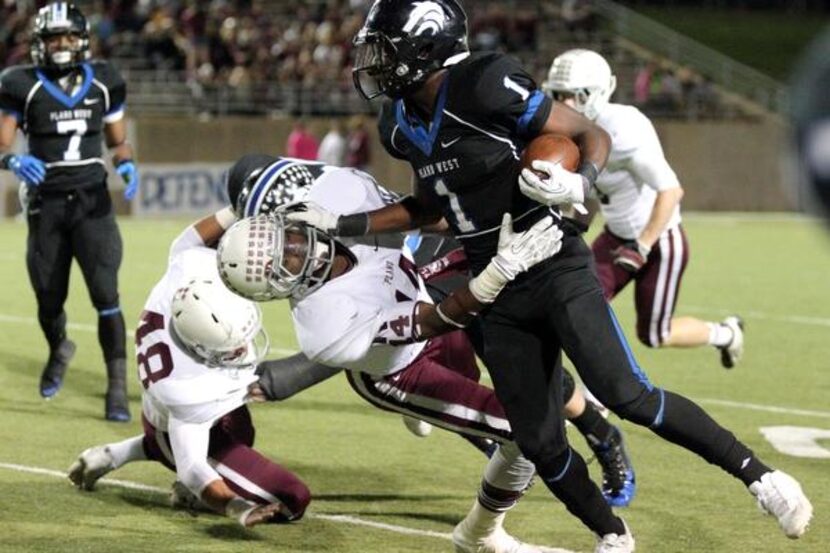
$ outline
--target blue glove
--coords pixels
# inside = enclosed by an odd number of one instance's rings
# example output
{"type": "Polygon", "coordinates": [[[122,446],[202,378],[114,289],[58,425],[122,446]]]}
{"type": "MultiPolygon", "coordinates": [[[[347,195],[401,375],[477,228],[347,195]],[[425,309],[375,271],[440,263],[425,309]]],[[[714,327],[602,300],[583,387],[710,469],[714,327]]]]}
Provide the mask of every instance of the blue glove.
{"type": "Polygon", "coordinates": [[[117,173],[122,177],[126,185],[124,196],[127,201],[132,200],[135,196],[138,190],[139,184],[138,171],[134,162],[130,160],[126,160],[119,163],[116,168],[117,173]]]}
{"type": "Polygon", "coordinates": [[[46,166],[41,160],[33,156],[27,155],[12,155],[6,161],[8,168],[20,179],[30,186],[37,186],[44,181],[46,174],[46,166]]]}

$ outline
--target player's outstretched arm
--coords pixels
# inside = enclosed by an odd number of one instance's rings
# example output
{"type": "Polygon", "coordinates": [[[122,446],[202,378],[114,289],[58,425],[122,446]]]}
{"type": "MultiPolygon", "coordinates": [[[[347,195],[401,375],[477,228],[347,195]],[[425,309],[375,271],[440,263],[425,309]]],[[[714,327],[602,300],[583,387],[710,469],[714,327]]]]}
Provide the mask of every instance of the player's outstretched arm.
{"type": "Polygon", "coordinates": [[[236,216],[234,210],[230,207],[226,207],[219,211],[200,220],[189,226],[173,241],[169,253],[170,257],[190,248],[202,246],[212,247],[217,243],[224,233],[236,220],[236,216]]]}
{"type": "Polygon", "coordinates": [[[506,213],[503,218],[499,238],[498,253],[481,273],[470,280],[469,284],[454,291],[438,305],[420,303],[416,313],[416,327],[419,339],[426,339],[439,334],[464,327],[484,308],[493,302],[504,287],[521,273],[556,254],[562,247],[563,232],[553,222],[550,216],[544,218],[522,233],[514,233],[512,227],[512,217],[506,213]]]}
{"type": "Polygon", "coordinates": [[[349,237],[407,231],[439,223],[442,218],[440,207],[418,192],[417,186],[413,195],[404,197],[400,201],[373,211],[339,216],[312,202],[303,202],[290,207],[286,216],[289,220],[302,221],[336,236],[349,237]]]}
{"type": "Polygon", "coordinates": [[[257,388],[251,389],[251,398],[255,401],[282,401],[339,373],[343,369],[330,367],[310,360],[305,354],[299,353],[282,359],[262,361],[257,367],[256,372],[260,379],[253,386],[257,388]]]}

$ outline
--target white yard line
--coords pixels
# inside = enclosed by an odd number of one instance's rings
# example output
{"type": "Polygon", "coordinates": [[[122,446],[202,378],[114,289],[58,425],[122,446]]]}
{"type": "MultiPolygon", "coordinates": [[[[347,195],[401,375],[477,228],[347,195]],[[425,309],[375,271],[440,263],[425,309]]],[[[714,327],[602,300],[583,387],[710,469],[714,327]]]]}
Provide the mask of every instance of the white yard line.
{"type": "MultiPolygon", "coordinates": [[[[830,411],[806,410],[779,406],[758,404],[711,398],[698,398],[694,400],[701,403],[749,410],[811,417],[830,418],[830,411]]],[[[826,326],[830,326],[830,319],[811,317],[777,317],[769,316],[759,313],[746,313],[747,317],[773,319],[788,322],[826,326]]],[[[37,324],[34,318],[22,317],[0,314],[0,323],[27,324],[37,324]]],[[[97,328],[92,325],[77,323],[69,323],[68,328],[86,332],[97,332],[97,328]]],[[[271,348],[271,352],[280,355],[292,355],[297,353],[297,349],[283,348],[271,348]]],[[[700,307],[688,307],[690,311],[718,312],[720,310],[707,309],[700,307]]],[[[491,382],[488,372],[482,371],[482,380],[491,382]]],[[[132,330],[127,331],[132,335],[132,330]]],[[[724,311],[725,314],[730,312],[724,311]]]]}
{"type": "Polygon", "coordinates": [[[798,409],[775,406],[716,399],[708,398],[696,398],[699,403],[749,410],[790,415],[824,418],[830,419],[830,412],[826,411],[798,409]]]}
{"type": "MultiPolygon", "coordinates": [[[[741,311],[740,315],[749,319],[756,319],[797,324],[816,326],[830,327],[830,318],[826,317],[791,315],[778,315],[755,311],[741,311]]],[[[729,310],[717,308],[709,308],[701,306],[682,304],[677,311],[688,311],[694,313],[714,313],[726,316],[735,314],[735,310],[729,310]]]]}
{"type": "MultiPolygon", "coordinates": [[[[37,325],[36,319],[32,317],[23,317],[5,314],[0,313],[0,323],[18,324],[37,325]]],[[[97,333],[97,326],[89,324],[67,322],[67,329],[82,332],[97,333]]],[[[279,348],[272,347],[269,351],[276,354],[283,355],[292,355],[297,353],[297,349],[279,348]]],[[[127,329],[127,335],[130,337],[134,336],[134,329],[127,329]]]]}
{"type": "MultiPolygon", "coordinates": [[[[439,532],[370,521],[347,515],[335,515],[312,513],[306,513],[305,517],[383,530],[400,534],[435,538],[449,541],[453,536],[449,533],[439,532]]],[[[10,463],[0,462],[0,469],[4,469],[17,472],[34,474],[64,479],[68,478],[66,473],[61,471],[39,467],[10,463]]],[[[169,494],[169,489],[162,488],[131,481],[103,478],[97,483],[105,485],[138,490],[158,494],[169,494]]],[[[576,553],[570,550],[558,548],[550,548],[542,546],[533,546],[546,553],[576,553]]]]}
{"type": "Polygon", "coordinates": [[[819,218],[814,216],[791,212],[714,212],[692,211],[683,211],[683,218],[693,221],[721,223],[764,222],[779,222],[813,224],[817,224],[823,221],[819,218]]]}

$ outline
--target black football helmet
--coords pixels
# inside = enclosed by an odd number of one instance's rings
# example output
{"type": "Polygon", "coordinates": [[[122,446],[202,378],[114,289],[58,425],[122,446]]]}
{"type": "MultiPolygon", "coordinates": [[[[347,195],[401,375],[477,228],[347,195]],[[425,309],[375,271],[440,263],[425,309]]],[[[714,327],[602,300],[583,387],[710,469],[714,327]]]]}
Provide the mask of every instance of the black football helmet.
{"type": "Polygon", "coordinates": [[[315,177],[308,164],[296,159],[288,158],[280,158],[258,154],[245,155],[233,165],[227,174],[227,188],[229,199],[238,217],[242,218],[271,213],[288,204],[303,200],[309,188],[313,185],[315,177]]]}
{"type": "Polygon", "coordinates": [[[34,64],[41,67],[63,70],[73,68],[89,58],[89,25],[85,16],[74,4],[67,2],[52,2],[40,9],[35,17],[30,48],[30,53],[34,64]],[[61,50],[49,53],[45,41],[52,36],[70,34],[78,37],[78,42],[75,48],[68,50],[61,50]]]}
{"type": "Polygon", "coordinates": [[[457,0],[376,0],[369,11],[365,23],[354,39],[355,55],[353,78],[356,89],[368,100],[384,95],[396,99],[408,93],[424,82],[429,75],[442,67],[447,59],[457,54],[468,51],[467,38],[467,16],[457,0]]]}

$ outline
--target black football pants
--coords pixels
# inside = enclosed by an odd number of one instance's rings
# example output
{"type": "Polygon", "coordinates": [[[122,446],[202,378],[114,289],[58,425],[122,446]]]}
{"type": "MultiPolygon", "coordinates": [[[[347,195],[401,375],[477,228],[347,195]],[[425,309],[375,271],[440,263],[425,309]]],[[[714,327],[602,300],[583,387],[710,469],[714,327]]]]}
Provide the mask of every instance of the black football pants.
{"type": "Polygon", "coordinates": [[[117,274],[122,258],[122,240],[117,226],[109,193],[105,185],[100,185],[68,192],[31,190],[27,213],[28,228],[27,253],[27,266],[31,284],[36,294],[40,325],[51,348],[56,347],[65,336],[66,316],[63,307],[67,297],[72,258],[77,260],[83,274],[91,300],[99,315],[98,333],[105,360],[124,359],[126,354],[124,322],[119,303],[117,274]]]}
{"type": "Polygon", "coordinates": [[[566,236],[563,248],[555,257],[528,272],[506,288],[481,318],[484,343],[484,359],[492,378],[497,396],[505,409],[517,443],[526,457],[532,461],[548,487],[565,503],[569,510],[595,531],[602,526],[592,511],[603,510],[596,495],[587,485],[573,486],[566,481],[587,478],[584,462],[567,444],[562,413],[562,367],[557,361],[561,350],[568,355],[586,385],[600,401],[621,417],[650,428],[663,438],[685,447],[747,482],[742,471],[751,452],[691,401],[653,386],[639,367],[612,311],[605,300],[593,268],[591,251],[579,236],[566,236]]]}

